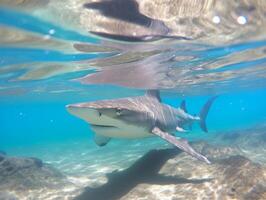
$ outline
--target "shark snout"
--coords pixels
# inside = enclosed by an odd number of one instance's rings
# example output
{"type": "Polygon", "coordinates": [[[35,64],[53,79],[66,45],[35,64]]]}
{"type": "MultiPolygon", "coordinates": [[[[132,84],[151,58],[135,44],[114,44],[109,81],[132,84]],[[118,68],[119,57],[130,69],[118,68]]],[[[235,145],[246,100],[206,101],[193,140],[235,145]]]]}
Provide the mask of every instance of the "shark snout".
{"type": "Polygon", "coordinates": [[[69,109],[73,108],[77,108],[82,107],[80,105],[70,104],[71,105],[66,105],[66,108],[69,109]]]}
{"type": "Polygon", "coordinates": [[[79,113],[81,109],[82,111],[82,105],[78,104],[68,104],[70,105],[66,105],[66,110],[70,113],[74,115],[77,115],[78,111],[79,113]]]}
{"type": "Polygon", "coordinates": [[[76,114],[84,112],[89,109],[91,109],[87,107],[83,104],[85,103],[79,103],[77,104],[72,104],[66,105],[66,107],[67,111],[71,113],[71,114],[78,115],[76,114]]]}
{"type": "Polygon", "coordinates": [[[76,104],[72,104],[66,105],[66,108],[68,111],[73,110],[89,110],[87,109],[92,110],[97,110],[100,108],[94,105],[95,104],[85,103],[78,103],[76,104]]]}
{"type": "Polygon", "coordinates": [[[76,114],[78,111],[79,110],[82,108],[81,105],[77,104],[68,104],[70,105],[66,105],[66,108],[68,112],[74,115],[76,115],[76,114]]]}
{"type": "Polygon", "coordinates": [[[85,103],[78,103],[76,104],[72,104],[66,105],[66,108],[81,108],[85,107],[85,103]]]}
{"type": "Polygon", "coordinates": [[[100,113],[97,109],[88,107],[81,103],[82,104],[71,104],[66,106],[67,111],[73,115],[78,117],[90,123],[95,124],[99,124],[100,117],[101,117],[100,113]]]}

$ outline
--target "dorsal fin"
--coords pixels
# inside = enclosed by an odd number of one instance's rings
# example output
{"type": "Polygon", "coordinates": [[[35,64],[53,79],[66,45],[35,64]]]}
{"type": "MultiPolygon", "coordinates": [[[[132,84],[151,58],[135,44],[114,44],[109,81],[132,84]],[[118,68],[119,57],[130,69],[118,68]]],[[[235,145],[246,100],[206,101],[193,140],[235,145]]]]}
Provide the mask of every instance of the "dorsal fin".
{"type": "Polygon", "coordinates": [[[157,99],[160,103],[161,101],[161,99],[159,90],[147,90],[146,93],[146,95],[157,99]]]}
{"type": "Polygon", "coordinates": [[[183,100],[182,101],[180,105],[180,108],[185,112],[187,113],[186,102],[187,101],[183,100]]]}

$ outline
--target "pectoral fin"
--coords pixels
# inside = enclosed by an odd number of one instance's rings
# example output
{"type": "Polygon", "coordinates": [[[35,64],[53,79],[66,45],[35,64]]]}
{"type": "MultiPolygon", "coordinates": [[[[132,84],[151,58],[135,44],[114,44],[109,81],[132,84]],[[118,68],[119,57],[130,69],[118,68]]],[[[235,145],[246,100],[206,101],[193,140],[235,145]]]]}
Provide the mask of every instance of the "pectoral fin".
{"type": "Polygon", "coordinates": [[[185,152],[194,157],[209,164],[211,164],[211,162],[204,156],[197,152],[189,145],[187,141],[182,139],[178,139],[175,137],[166,132],[164,132],[157,127],[155,127],[154,129],[153,127],[152,133],[160,137],[170,143],[174,145],[185,152]]]}
{"type": "Polygon", "coordinates": [[[94,139],[95,143],[99,146],[104,146],[109,142],[111,138],[102,136],[97,134],[95,134],[94,139]]]}

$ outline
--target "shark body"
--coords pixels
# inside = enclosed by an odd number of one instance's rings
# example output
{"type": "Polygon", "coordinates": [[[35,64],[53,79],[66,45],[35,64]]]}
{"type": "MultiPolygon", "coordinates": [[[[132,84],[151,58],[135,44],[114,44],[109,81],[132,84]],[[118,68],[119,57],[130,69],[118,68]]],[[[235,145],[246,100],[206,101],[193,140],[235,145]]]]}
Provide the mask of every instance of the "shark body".
{"type": "Polygon", "coordinates": [[[207,131],[205,120],[208,113],[209,109],[215,98],[211,98],[204,106],[199,116],[193,116],[185,112],[185,105],[183,102],[181,107],[175,108],[161,102],[160,96],[158,90],[150,90],[143,96],[129,98],[125,98],[109,100],[104,100],[92,102],[80,103],[67,105],[67,110],[72,114],[84,120],[90,124],[95,133],[94,141],[100,146],[106,145],[111,138],[142,138],[152,136],[158,136],[198,159],[207,163],[211,163],[208,159],[194,150],[185,139],[177,139],[174,135],[176,131],[185,132],[184,127],[185,126],[195,121],[199,121],[201,126],[204,131],[207,131]]]}

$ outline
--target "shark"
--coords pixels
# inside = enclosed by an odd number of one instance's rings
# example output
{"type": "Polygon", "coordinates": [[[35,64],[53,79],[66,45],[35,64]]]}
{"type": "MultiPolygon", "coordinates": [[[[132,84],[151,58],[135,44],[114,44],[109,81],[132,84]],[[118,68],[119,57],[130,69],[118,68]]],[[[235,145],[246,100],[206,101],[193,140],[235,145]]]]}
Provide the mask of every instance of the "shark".
{"type": "Polygon", "coordinates": [[[84,120],[90,124],[95,134],[94,136],[94,140],[97,145],[102,146],[106,145],[112,138],[129,138],[127,139],[143,138],[152,136],[156,136],[175,146],[190,155],[199,160],[209,164],[211,163],[207,158],[195,150],[193,148],[186,140],[175,136],[175,132],[187,132],[185,128],[195,122],[199,122],[200,126],[203,131],[208,132],[206,124],[206,119],[211,106],[216,98],[216,96],[210,98],[205,104],[198,115],[192,115],[186,112],[186,105],[185,101],[182,102],[180,107],[176,108],[162,102],[159,90],[147,90],[144,96],[142,96],[102,100],[89,102],[70,104],[66,106],[67,111],[73,115],[84,120]]]}

